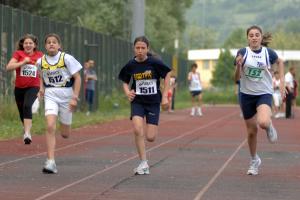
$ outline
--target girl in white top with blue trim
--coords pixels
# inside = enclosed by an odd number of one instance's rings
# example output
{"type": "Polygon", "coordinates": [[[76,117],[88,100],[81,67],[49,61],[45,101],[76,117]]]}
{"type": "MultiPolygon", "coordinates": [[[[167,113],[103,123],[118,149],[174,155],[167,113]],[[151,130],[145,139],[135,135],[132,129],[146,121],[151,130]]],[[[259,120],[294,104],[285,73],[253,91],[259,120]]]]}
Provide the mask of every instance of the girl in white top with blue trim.
{"type": "Polygon", "coordinates": [[[250,175],[258,175],[258,168],[261,163],[261,160],[257,154],[256,145],[257,147],[257,139],[258,127],[266,130],[268,139],[271,143],[275,143],[277,140],[277,133],[272,124],[271,117],[272,113],[271,109],[272,105],[272,95],[273,91],[271,69],[273,64],[277,64],[277,68],[279,72],[281,82],[280,87],[282,97],[284,94],[283,76],[284,72],[283,62],[272,49],[266,47],[270,40],[271,35],[269,34],[263,36],[261,28],[257,26],[250,26],[247,30],[248,47],[240,49],[237,54],[235,62],[236,67],[235,72],[235,81],[240,79],[241,89],[240,103],[248,134],[248,144],[251,157],[250,164],[247,174],[250,175]]]}

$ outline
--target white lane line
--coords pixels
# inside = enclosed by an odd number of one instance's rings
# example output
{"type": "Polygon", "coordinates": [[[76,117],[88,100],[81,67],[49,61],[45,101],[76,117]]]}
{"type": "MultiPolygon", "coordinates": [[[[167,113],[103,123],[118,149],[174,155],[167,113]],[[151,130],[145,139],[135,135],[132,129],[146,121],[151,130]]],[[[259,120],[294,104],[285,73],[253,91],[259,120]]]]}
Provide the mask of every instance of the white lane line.
{"type": "MultiPolygon", "coordinates": [[[[91,139],[76,143],[72,144],[62,147],[56,149],[55,152],[61,151],[66,149],[81,145],[87,143],[105,139],[120,135],[132,131],[132,129],[127,129],[127,130],[115,133],[111,135],[100,137],[95,138],[91,139]]],[[[42,152],[37,154],[36,154],[19,158],[14,160],[12,160],[0,163],[0,167],[2,167],[6,165],[14,163],[28,159],[37,157],[42,155],[46,155],[46,152],[42,152]]],[[[169,122],[175,120],[167,120],[162,122],[161,123],[161,124],[169,122]]]]}
{"type": "MultiPolygon", "coordinates": [[[[56,194],[66,189],[83,182],[96,176],[104,173],[109,170],[116,168],[125,163],[138,157],[138,155],[136,155],[131,157],[117,163],[109,167],[102,170],[100,170],[90,175],[78,180],[59,188],[59,189],[53,191],[45,194],[35,199],[36,200],[41,200],[56,194]]],[[[208,127],[218,122],[237,114],[236,110],[235,112],[230,114],[231,115],[224,116],[209,123],[205,125],[199,127],[190,131],[186,132],[183,134],[171,139],[161,143],[148,149],[146,152],[149,152],[158,148],[169,143],[184,137],[192,134],[200,130],[208,127]]]]}
{"type": "Polygon", "coordinates": [[[233,153],[223,165],[217,172],[202,189],[196,196],[194,199],[195,200],[201,200],[201,199],[205,193],[212,185],[216,180],[218,177],[224,170],[235,156],[244,145],[246,144],[247,140],[246,138],[237,148],[233,153]]]}
{"type": "MultiPolygon", "coordinates": [[[[108,138],[120,135],[128,132],[132,130],[130,129],[123,131],[115,133],[115,134],[110,135],[97,138],[95,138],[87,140],[72,144],[62,147],[56,149],[55,152],[56,152],[70,148],[87,143],[105,139],[108,138]]],[[[6,165],[20,161],[36,157],[47,154],[45,153],[47,152],[44,152],[36,154],[33,155],[20,158],[13,160],[0,163],[0,167],[6,165]]]]}

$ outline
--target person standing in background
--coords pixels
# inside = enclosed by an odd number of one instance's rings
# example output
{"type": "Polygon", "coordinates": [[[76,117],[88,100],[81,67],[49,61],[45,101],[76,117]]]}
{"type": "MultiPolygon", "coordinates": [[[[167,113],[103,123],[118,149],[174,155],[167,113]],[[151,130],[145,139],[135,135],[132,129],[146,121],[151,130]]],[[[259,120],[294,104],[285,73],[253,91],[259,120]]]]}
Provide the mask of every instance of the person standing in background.
{"type": "Polygon", "coordinates": [[[280,79],[279,72],[277,71],[274,72],[273,81],[273,89],[274,91],[273,95],[274,111],[274,118],[284,118],[285,116],[283,102],[283,100],[280,93],[280,79]]]}
{"type": "Polygon", "coordinates": [[[93,110],[94,97],[96,86],[97,76],[96,72],[94,68],[95,64],[94,60],[88,60],[86,64],[84,72],[85,88],[85,97],[86,101],[88,104],[88,110],[86,114],[88,117],[90,114],[93,110]]]}
{"type": "Polygon", "coordinates": [[[291,118],[292,116],[292,103],[294,95],[294,75],[296,72],[296,70],[294,66],[293,66],[291,67],[290,67],[288,72],[285,75],[285,84],[287,92],[286,99],[286,114],[285,112],[286,118],[291,118]]]}
{"type": "MultiPolygon", "coordinates": [[[[171,107],[170,111],[173,112],[174,112],[175,108],[175,100],[176,94],[177,80],[175,75],[176,74],[172,74],[170,78],[170,83],[172,87],[172,96],[171,107]]],[[[174,73],[174,71],[172,72],[174,73]]]]}
{"type": "Polygon", "coordinates": [[[189,86],[190,94],[191,92],[192,107],[190,115],[193,116],[197,115],[201,116],[203,115],[202,112],[201,108],[202,104],[202,85],[201,81],[200,74],[201,73],[197,72],[197,67],[198,67],[196,63],[193,63],[191,67],[191,70],[188,75],[189,86]]]}
{"type": "Polygon", "coordinates": [[[30,144],[32,141],[31,133],[32,121],[32,106],[36,99],[37,99],[37,95],[40,88],[40,81],[39,72],[36,66],[36,62],[43,54],[42,52],[37,50],[38,41],[37,37],[31,34],[26,34],[19,40],[18,45],[18,49],[14,52],[12,57],[6,67],[6,71],[16,71],[15,87],[14,91],[16,104],[17,104],[19,115],[23,125],[23,129],[24,133],[23,138],[25,144],[30,144]]]}

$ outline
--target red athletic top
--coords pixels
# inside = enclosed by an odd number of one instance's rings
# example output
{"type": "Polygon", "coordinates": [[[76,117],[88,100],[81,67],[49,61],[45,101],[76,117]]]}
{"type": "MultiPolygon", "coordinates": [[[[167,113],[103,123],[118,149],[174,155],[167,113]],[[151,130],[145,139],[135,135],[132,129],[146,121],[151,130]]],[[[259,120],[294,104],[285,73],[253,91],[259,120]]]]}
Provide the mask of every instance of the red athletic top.
{"type": "Polygon", "coordinates": [[[38,59],[43,56],[43,53],[39,51],[34,51],[32,55],[29,55],[25,53],[25,52],[21,50],[18,50],[14,52],[13,57],[14,58],[19,62],[23,60],[24,60],[25,57],[29,57],[31,60],[31,62],[24,65],[16,69],[16,74],[15,87],[18,88],[36,87],[40,87],[40,83],[39,72],[35,64],[38,59]]]}

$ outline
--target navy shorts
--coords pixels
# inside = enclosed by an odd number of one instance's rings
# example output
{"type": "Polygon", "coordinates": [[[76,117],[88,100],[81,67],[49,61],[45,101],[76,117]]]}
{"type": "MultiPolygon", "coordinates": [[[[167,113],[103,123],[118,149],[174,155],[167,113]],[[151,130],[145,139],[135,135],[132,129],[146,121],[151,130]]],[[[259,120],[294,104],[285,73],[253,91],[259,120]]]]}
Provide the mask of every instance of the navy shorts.
{"type": "Polygon", "coordinates": [[[243,114],[245,120],[252,118],[257,112],[257,107],[263,104],[265,104],[272,108],[272,96],[271,94],[255,95],[250,95],[242,93],[240,93],[240,104],[243,114]]]}
{"type": "Polygon", "coordinates": [[[143,118],[146,117],[146,123],[149,124],[158,125],[159,119],[160,109],[160,105],[159,103],[153,104],[132,103],[131,103],[131,115],[130,119],[132,119],[133,116],[139,116],[143,118]]]}
{"type": "Polygon", "coordinates": [[[201,90],[196,90],[198,91],[190,91],[190,92],[193,98],[194,97],[199,95],[203,92],[201,90]]]}

